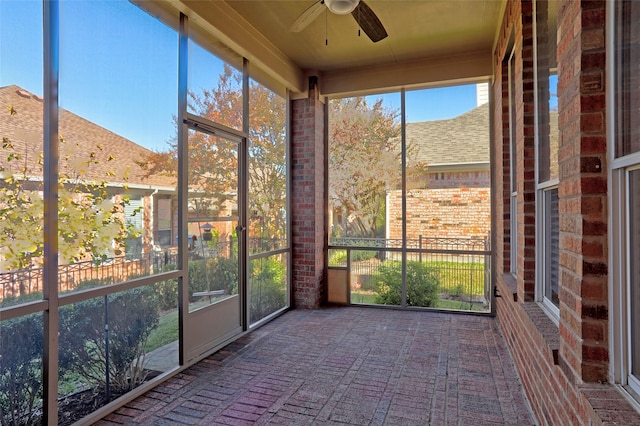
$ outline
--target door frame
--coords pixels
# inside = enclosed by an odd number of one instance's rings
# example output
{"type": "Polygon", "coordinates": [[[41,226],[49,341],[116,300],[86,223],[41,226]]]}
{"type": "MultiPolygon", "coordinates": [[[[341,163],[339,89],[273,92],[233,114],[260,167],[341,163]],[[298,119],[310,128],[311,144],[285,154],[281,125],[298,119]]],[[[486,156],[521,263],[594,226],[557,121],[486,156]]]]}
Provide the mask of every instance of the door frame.
{"type": "Polygon", "coordinates": [[[246,241],[247,218],[246,211],[246,184],[243,180],[247,169],[247,135],[243,132],[228,127],[199,116],[185,112],[179,139],[180,153],[183,158],[178,159],[183,168],[179,172],[182,197],[179,201],[179,257],[180,269],[184,272],[179,282],[180,364],[184,365],[218,349],[239,336],[247,330],[247,293],[246,272],[247,268],[246,241]],[[236,230],[238,241],[238,294],[220,302],[189,312],[189,290],[187,237],[188,227],[188,144],[190,130],[215,136],[237,144],[238,165],[237,184],[237,195],[238,213],[236,230]]]}

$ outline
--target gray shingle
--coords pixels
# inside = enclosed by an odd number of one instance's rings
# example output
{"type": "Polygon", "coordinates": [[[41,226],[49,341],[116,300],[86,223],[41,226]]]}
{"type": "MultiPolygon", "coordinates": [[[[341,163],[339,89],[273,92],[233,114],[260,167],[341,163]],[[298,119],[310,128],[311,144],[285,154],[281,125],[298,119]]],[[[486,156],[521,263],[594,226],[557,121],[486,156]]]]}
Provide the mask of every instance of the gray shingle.
{"type": "Polygon", "coordinates": [[[459,116],[449,119],[407,123],[406,127],[407,143],[408,147],[415,146],[415,154],[408,159],[409,164],[424,163],[431,165],[467,163],[488,163],[490,158],[489,149],[489,104],[484,104],[459,116]]]}
{"type": "MultiPolygon", "coordinates": [[[[101,180],[105,179],[109,170],[116,174],[110,180],[114,183],[125,183],[124,175],[128,175],[128,183],[155,186],[175,186],[175,177],[157,175],[145,176],[145,170],[136,163],[151,155],[151,151],[96,124],[66,110],[61,110],[59,132],[64,138],[67,149],[60,147],[60,169],[63,173],[66,166],[89,160],[91,152],[95,153],[97,164],[90,166],[87,178],[101,180]],[[109,156],[114,156],[114,161],[108,161],[109,156]],[[63,159],[66,155],[70,156],[68,160],[63,159]],[[103,150],[97,149],[98,145],[102,146],[103,150]]],[[[42,99],[15,85],[0,87],[0,118],[0,137],[8,137],[12,142],[16,151],[22,155],[24,160],[20,166],[26,165],[27,169],[33,171],[40,171],[36,163],[43,150],[43,104],[42,99]],[[10,104],[18,113],[10,118],[6,109],[10,104]]],[[[6,155],[0,155],[0,166],[15,171],[18,163],[13,161],[8,168],[6,155]]]]}

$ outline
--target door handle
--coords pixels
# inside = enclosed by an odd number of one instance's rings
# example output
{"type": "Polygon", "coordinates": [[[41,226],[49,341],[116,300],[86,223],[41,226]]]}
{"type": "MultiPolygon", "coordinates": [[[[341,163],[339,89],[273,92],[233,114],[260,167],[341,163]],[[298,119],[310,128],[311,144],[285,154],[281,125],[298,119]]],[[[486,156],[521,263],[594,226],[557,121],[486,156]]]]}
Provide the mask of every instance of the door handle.
{"type": "Polygon", "coordinates": [[[236,228],[237,233],[243,232],[246,231],[246,226],[242,225],[238,225],[236,228]]]}

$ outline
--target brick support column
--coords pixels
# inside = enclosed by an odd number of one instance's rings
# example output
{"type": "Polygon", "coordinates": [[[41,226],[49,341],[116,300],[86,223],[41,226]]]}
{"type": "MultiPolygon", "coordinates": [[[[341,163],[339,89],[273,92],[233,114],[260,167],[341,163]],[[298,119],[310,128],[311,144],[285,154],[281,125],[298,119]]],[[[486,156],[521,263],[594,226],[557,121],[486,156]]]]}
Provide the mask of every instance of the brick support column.
{"type": "Polygon", "coordinates": [[[607,241],[607,196],[605,110],[605,1],[585,1],[563,0],[559,12],[559,29],[558,59],[559,65],[559,119],[560,135],[559,158],[560,180],[559,190],[560,232],[560,338],[560,367],[578,382],[607,381],[608,361],[607,241]]]}
{"type": "Polygon", "coordinates": [[[291,109],[292,145],[291,149],[292,165],[291,209],[292,231],[292,280],[293,302],[296,308],[317,309],[326,299],[324,272],[324,232],[325,204],[324,185],[324,122],[324,105],[319,99],[319,94],[313,77],[311,78],[308,99],[293,100],[291,109]]]}

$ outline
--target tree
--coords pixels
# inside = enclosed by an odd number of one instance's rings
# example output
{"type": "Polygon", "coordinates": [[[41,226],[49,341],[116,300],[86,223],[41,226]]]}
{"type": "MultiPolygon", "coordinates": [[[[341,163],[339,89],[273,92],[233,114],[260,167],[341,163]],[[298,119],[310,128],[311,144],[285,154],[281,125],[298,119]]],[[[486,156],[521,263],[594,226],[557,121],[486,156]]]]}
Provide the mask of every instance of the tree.
{"type": "MultiPolygon", "coordinates": [[[[253,226],[252,235],[267,234],[274,239],[285,236],[286,178],[286,116],[285,99],[252,80],[249,90],[250,101],[248,150],[249,154],[249,193],[248,208],[251,218],[260,220],[253,226]]],[[[191,203],[191,215],[202,218],[218,215],[227,202],[236,203],[237,184],[238,154],[233,143],[205,133],[191,131],[189,138],[189,164],[188,181],[191,203]]],[[[189,92],[189,107],[197,115],[239,130],[243,129],[242,75],[226,64],[215,88],[197,93],[189,92]]],[[[167,149],[153,154],[140,163],[150,174],[158,173],[176,175],[178,156],[177,137],[168,142],[167,149]]]]}
{"type": "MultiPolygon", "coordinates": [[[[70,263],[90,257],[99,262],[107,257],[111,251],[118,255],[128,236],[135,235],[138,231],[126,225],[122,212],[129,199],[124,195],[115,202],[107,190],[107,179],[114,177],[114,171],[107,170],[102,180],[96,180],[96,150],[103,150],[98,144],[85,160],[69,161],[70,155],[66,155],[78,146],[67,146],[63,137],[60,137],[61,165],[58,183],[58,247],[61,261],[70,263]]],[[[27,269],[41,263],[44,249],[43,227],[44,218],[43,181],[43,153],[37,159],[29,158],[29,151],[18,152],[9,137],[2,137],[3,160],[0,164],[0,271],[27,269]]],[[[19,112],[9,106],[10,119],[19,112]]],[[[115,157],[109,155],[109,161],[114,161],[115,157]]]]}
{"type": "Polygon", "coordinates": [[[331,210],[340,212],[348,222],[350,236],[378,237],[379,227],[384,224],[385,198],[387,190],[391,189],[399,182],[401,171],[400,127],[397,122],[398,113],[385,107],[381,98],[371,106],[365,97],[355,97],[330,101],[329,149],[329,168],[330,172],[329,201],[331,210]]]}

